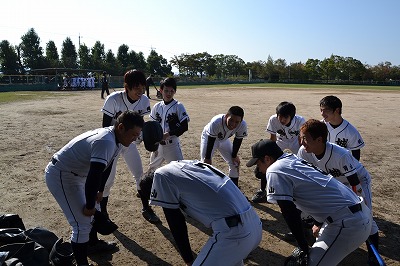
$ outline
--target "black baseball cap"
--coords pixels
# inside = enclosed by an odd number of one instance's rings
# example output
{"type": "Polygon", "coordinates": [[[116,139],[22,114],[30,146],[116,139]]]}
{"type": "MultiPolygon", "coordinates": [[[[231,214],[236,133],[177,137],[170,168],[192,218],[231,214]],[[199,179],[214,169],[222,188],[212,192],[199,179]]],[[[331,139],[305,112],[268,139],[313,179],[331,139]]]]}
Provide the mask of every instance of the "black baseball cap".
{"type": "Polygon", "coordinates": [[[264,157],[266,155],[270,156],[274,158],[279,158],[283,153],[283,152],[280,147],[275,143],[277,142],[267,139],[263,140],[263,139],[252,145],[251,149],[252,151],[252,157],[246,164],[247,167],[250,167],[256,164],[257,160],[264,157]]]}

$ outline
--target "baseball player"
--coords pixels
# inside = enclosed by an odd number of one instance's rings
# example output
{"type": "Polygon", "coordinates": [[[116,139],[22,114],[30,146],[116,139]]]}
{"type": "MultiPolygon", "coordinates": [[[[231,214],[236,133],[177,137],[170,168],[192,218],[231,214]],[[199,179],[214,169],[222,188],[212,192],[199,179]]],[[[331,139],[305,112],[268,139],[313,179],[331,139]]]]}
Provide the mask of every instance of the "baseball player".
{"type": "Polygon", "coordinates": [[[328,128],[328,142],[334,143],[347,149],[351,151],[354,157],[358,160],[360,160],[360,150],[365,144],[360,134],[355,127],[342,117],[342,102],[338,97],[330,95],[332,96],[327,96],[320,100],[320,109],[323,120],[326,124],[328,128]]]}
{"type": "Polygon", "coordinates": [[[221,114],[214,116],[208,124],[204,128],[202,132],[201,138],[200,151],[201,161],[212,165],[212,157],[214,154],[215,150],[219,150],[224,161],[228,163],[229,169],[229,176],[238,187],[240,160],[238,154],[242,141],[247,135],[247,125],[244,119],[244,110],[238,106],[231,106],[226,114],[221,114]],[[228,139],[234,135],[233,143],[228,139]]]}
{"type": "MultiPolygon", "coordinates": [[[[317,167],[330,174],[341,182],[348,186],[351,186],[354,192],[363,197],[366,205],[372,210],[371,176],[364,167],[348,150],[333,143],[327,142],[327,138],[328,132],[326,124],[320,121],[313,119],[309,119],[300,129],[300,136],[302,145],[298,153],[298,157],[302,158],[317,167]]],[[[379,242],[379,238],[378,227],[375,221],[372,221],[372,226],[369,239],[378,250],[379,242]]],[[[368,244],[367,245],[369,256],[369,261],[372,262],[375,258],[373,253],[368,244]]]]}
{"type": "Polygon", "coordinates": [[[262,222],[246,198],[233,182],[219,170],[208,164],[198,161],[183,160],[181,161],[174,161],[156,170],[154,174],[150,172],[150,178],[144,178],[141,184],[143,189],[150,196],[150,204],[162,207],[170,229],[181,256],[187,265],[243,265],[243,261],[251,251],[257,247],[262,237],[262,222]],[[203,247],[195,259],[194,259],[188,236],[184,213],[207,227],[211,227],[213,231],[212,235],[203,247]]]}
{"type": "Polygon", "coordinates": [[[72,228],[71,241],[73,251],[77,265],[88,265],[87,255],[88,248],[99,252],[111,249],[115,247],[115,243],[109,243],[98,239],[91,234],[92,224],[91,226],[92,217],[96,211],[95,204],[101,200],[104,187],[110,172],[113,161],[117,158],[122,146],[128,147],[132,141],[136,140],[139,136],[144,123],[143,117],[138,114],[131,111],[125,111],[118,118],[114,126],[96,129],[82,134],[76,137],[53,155],[45,170],[45,178],[47,186],[59,205],[72,228]]]}
{"type": "Polygon", "coordinates": [[[101,94],[101,98],[104,99],[104,92],[106,92],[107,96],[111,94],[109,92],[108,83],[109,83],[107,75],[105,71],[103,71],[103,74],[101,78],[102,88],[101,94]]]}
{"type": "MultiPolygon", "coordinates": [[[[143,89],[146,83],[145,75],[140,70],[128,70],[124,76],[124,91],[113,92],[106,99],[103,107],[101,110],[103,113],[103,128],[112,125],[118,116],[118,115],[127,110],[131,110],[142,116],[146,115],[150,113],[150,101],[143,93],[143,89]]],[[[140,195],[140,191],[139,187],[140,179],[143,174],[143,168],[141,158],[137,147],[137,143],[133,142],[127,147],[122,149],[122,154],[129,169],[136,181],[136,187],[139,195],[140,195]]],[[[115,179],[117,160],[115,160],[113,164],[111,172],[106,184],[103,195],[103,198],[100,204],[102,212],[108,215],[107,208],[107,204],[109,199],[110,191],[115,179]]],[[[142,210],[142,214],[145,219],[152,223],[158,223],[160,220],[148,204],[147,200],[143,199],[142,202],[143,206],[142,210]]]]}
{"type": "MultiPolygon", "coordinates": [[[[296,115],[296,108],[294,104],[290,102],[285,101],[278,104],[276,108],[276,114],[270,117],[267,125],[266,132],[270,133],[270,139],[277,142],[278,146],[283,150],[288,149],[296,154],[300,146],[299,131],[302,124],[304,124],[305,120],[302,116],[296,115]]],[[[260,189],[254,195],[251,200],[256,203],[261,202],[266,202],[266,182],[265,178],[260,178],[260,189]]]]}
{"type": "Polygon", "coordinates": [[[161,83],[160,90],[163,96],[163,100],[154,105],[149,116],[151,120],[159,122],[164,132],[163,140],[161,141],[157,151],[151,153],[150,158],[149,169],[154,171],[156,169],[161,166],[164,161],[168,163],[175,160],[182,160],[183,158],[182,150],[181,150],[179,137],[188,130],[188,124],[190,119],[184,106],[182,103],[174,99],[177,88],[176,81],[174,78],[167,78],[161,83]]]}
{"type": "Polygon", "coordinates": [[[257,164],[259,171],[266,174],[268,190],[267,197],[268,202],[278,204],[285,220],[297,241],[300,249],[298,253],[310,265],[336,265],[351,252],[359,247],[368,237],[371,230],[372,218],[370,209],[366,206],[362,198],[358,197],[351,189],[316,167],[292,154],[283,152],[276,142],[269,140],[261,140],[252,146],[252,157],[246,165],[250,167],[257,164]],[[312,216],[319,226],[324,222],[328,224],[316,240],[312,247],[309,247],[303,231],[300,214],[296,208],[312,216]]]}
{"type": "Polygon", "coordinates": [[[151,99],[150,95],[149,94],[149,90],[150,86],[154,86],[154,88],[158,91],[156,87],[155,86],[154,82],[152,78],[152,74],[151,74],[147,77],[146,82],[146,94],[149,99],[151,99]]]}

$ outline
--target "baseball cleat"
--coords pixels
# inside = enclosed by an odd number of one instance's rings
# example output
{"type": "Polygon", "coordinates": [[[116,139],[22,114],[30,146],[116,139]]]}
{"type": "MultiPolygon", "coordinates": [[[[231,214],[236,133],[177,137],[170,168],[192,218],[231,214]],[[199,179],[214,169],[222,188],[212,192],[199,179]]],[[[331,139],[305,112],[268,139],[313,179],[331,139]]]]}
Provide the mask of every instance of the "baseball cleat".
{"type": "Polygon", "coordinates": [[[266,191],[264,191],[260,190],[256,192],[252,198],[251,201],[255,203],[267,202],[266,193],[266,191]]]}
{"type": "Polygon", "coordinates": [[[142,216],[149,222],[153,224],[157,224],[162,222],[161,221],[157,215],[154,212],[151,208],[152,207],[145,208],[147,209],[142,210],[142,216]]]}

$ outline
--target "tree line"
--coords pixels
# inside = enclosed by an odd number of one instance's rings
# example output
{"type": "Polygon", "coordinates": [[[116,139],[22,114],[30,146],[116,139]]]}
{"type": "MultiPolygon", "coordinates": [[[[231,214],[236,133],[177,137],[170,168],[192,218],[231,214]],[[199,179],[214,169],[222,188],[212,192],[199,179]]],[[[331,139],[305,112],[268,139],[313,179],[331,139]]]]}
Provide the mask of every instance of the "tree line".
{"type": "Polygon", "coordinates": [[[152,49],[146,59],[143,53],[130,50],[128,45],[124,44],[120,45],[116,55],[111,50],[105,51],[105,46],[97,40],[92,48],[80,43],[78,50],[72,41],[68,36],[63,42],[60,55],[53,40],[48,41],[44,50],[40,45],[40,38],[33,28],[21,37],[21,43],[17,45],[11,45],[6,39],[0,42],[0,71],[4,74],[12,75],[29,74],[31,69],[56,68],[89,69],[103,70],[112,75],[119,76],[124,74],[126,70],[136,68],[157,76],[163,77],[173,75],[172,70],[173,65],[178,69],[180,77],[195,80],[247,80],[250,76],[252,80],[267,80],[271,82],[360,82],[388,82],[400,80],[400,66],[395,66],[386,61],[374,66],[364,64],[355,58],[333,55],[322,60],[316,59],[308,59],[305,63],[297,62],[288,64],[285,59],[280,58],[275,60],[269,55],[266,61],[261,60],[252,62],[246,62],[237,56],[220,54],[212,55],[206,52],[191,54],[174,55],[169,61],[152,49]]]}

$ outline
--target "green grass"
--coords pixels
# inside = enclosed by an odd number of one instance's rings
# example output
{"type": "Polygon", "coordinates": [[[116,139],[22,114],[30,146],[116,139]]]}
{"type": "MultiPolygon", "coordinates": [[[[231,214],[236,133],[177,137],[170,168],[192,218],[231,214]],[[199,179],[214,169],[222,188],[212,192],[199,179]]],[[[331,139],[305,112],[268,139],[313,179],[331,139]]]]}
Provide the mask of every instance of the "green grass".
{"type": "MultiPolygon", "coordinates": [[[[54,97],[55,93],[54,92],[44,91],[17,91],[15,92],[1,92],[0,95],[0,104],[20,101],[33,100],[37,100],[44,99],[50,97],[54,97]]],[[[64,96],[69,95],[66,93],[62,95],[64,96]]]]}
{"type": "Polygon", "coordinates": [[[400,86],[383,86],[361,85],[343,85],[321,84],[294,84],[272,83],[258,83],[254,84],[225,84],[195,85],[191,85],[179,86],[179,83],[177,88],[190,89],[202,87],[205,88],[227,88],[225,87],[234,88],[278,88],[299,89],[340,89],[347,90],[345,89],[352,90],[375,90],[379,91],[384,90],[396,91],[400,91],[400,86]]]}
{"type": "MultiPolygon", "coordinates": [[[[333,89],[352,90],[356,90],[395,91],[400,91],[400,86],[381,86],[359,85],[340,85],[318,84],[293,84],[271,83],[259,83],[255,84],[226,84],[204,85],[191,85],[179,86],[178,84],[178,89],[210,88],[260,88],[301,89],[333,89]]],[[[39,100],[44,99],[49,97],[53,97],[56,95],[60,95],[60,92],[40,91],[18,91],[14,92],[0,92],[0,104],[5,103],[21,101],[32,100],[39,100]]],[[[69,92],[63,92],[61,96],[65,96],[74,95],[69,92]]],[[[122,90],[122,88],[117,88],[117,90],[122,90]]]]}

